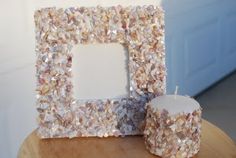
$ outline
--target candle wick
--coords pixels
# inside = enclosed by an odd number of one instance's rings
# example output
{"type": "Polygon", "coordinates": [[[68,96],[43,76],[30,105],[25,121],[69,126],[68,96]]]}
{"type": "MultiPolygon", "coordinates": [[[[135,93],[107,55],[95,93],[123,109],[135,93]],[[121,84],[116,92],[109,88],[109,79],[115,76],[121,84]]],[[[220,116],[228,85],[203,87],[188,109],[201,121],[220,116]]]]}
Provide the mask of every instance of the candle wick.
{"type": "Polygon", "coordinates": [[[175,100],[178,92],[178,86],[176,86],[174,96],[175,94],[175,100]]]}

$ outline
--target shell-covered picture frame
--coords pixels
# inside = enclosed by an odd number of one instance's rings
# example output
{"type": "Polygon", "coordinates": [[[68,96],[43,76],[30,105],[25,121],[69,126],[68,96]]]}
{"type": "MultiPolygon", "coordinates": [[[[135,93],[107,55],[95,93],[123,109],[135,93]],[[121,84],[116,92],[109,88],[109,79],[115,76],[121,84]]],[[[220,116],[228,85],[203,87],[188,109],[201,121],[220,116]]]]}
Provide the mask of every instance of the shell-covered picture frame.
{"type": "Polygon", "coordinates": [[[42,138],[47,138],[93,136],[105,137],[109,136],[132,135],[142,134],[144,127],[144,121],[146,113],[145,108],[145,104],[153,98],[157,96],[165,94],[166,84],[165,52],[164,43],[164,14],[162,9],[158,6],[136,6],[124,7],[120,6],[108,7],[73,7],[64,9],[60,8],[44,8],[40,9],[35,12],[36,51],[37,57],[36,66],[37,88],[37,99],[36,103],[38,114],[39,112],[37,134],[42,138]],[[120,43],[128,49],[128,55],[129,59],[128,63],[129,79],[129,97],[114,99],[76,100],[73,95],[72,72],[73,57],[71,51],[74,45],[79,44],[91,44],[94,43],[120,43]]]}

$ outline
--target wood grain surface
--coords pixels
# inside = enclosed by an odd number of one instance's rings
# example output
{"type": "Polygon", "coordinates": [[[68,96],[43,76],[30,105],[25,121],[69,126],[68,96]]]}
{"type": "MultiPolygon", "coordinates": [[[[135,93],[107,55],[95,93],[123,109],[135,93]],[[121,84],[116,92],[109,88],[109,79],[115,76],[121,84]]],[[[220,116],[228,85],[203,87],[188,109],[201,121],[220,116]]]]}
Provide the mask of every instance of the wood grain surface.
{"type": "MultiPolygon", "coordinates": [[[[139,136],[128,136],[123,138],[121,137],[117,138],[113,137],[103,138],[77,138],[69,139],[65,138],[59,139],[45,139],[41,140],[34,131],[27,137],[19,149],[18,158],[94,158],[92,157],[99,158],[159,158],[151,154],[145,149],[143,137],[139,136]]],[[[200,152],[194,158],[236,158],[236,146],[234,142],[221,130],[207,121],[203,120],[202,129],[201,145],[200,152]]]]}

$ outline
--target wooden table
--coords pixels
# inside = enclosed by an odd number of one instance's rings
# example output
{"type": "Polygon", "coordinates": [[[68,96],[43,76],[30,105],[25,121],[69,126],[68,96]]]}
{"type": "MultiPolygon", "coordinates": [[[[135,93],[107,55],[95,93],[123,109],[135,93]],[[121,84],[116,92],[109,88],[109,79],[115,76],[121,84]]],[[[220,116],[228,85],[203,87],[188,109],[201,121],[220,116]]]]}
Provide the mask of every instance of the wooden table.
{"type": "MultiPolygon", "coordinates": [[[[111,137],[100,139],[102,138],[81,138],[65,139],[67,138],[59,139],[50,139],[40,140],[36,135],[35,131],[27,137],[20,148],[18,155],[18,158],[94,158],[156,158],[158,157],[151,154],[145,149],[143,137],[139,136],[130,136],[123,138],[117,138],[111,137]]],[[[232,140],[221,130],[207,121],[203,120],[201,147],[200,152],[194,157],[199,158],[236,158],[236,146],[232,140]]]]}

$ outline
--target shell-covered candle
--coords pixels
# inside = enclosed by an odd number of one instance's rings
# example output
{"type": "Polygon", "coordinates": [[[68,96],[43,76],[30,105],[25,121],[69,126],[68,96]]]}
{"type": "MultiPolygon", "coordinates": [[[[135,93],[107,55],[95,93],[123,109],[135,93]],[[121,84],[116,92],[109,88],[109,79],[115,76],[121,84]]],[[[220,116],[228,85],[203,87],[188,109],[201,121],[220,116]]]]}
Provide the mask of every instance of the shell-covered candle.
{"type": "Polygon", "coordinates": [[[165,96],[160,96],[147,103],[147,108],[146,125],[144,133],[145,141],[146,148],[152,153],[159,156],[166,158],[188,158],[193,156],[199,151],[200,147],[201,121],[201,108],[198,102],[193,99],[189,97],[176,95],[163,95],[165,96]]]}

